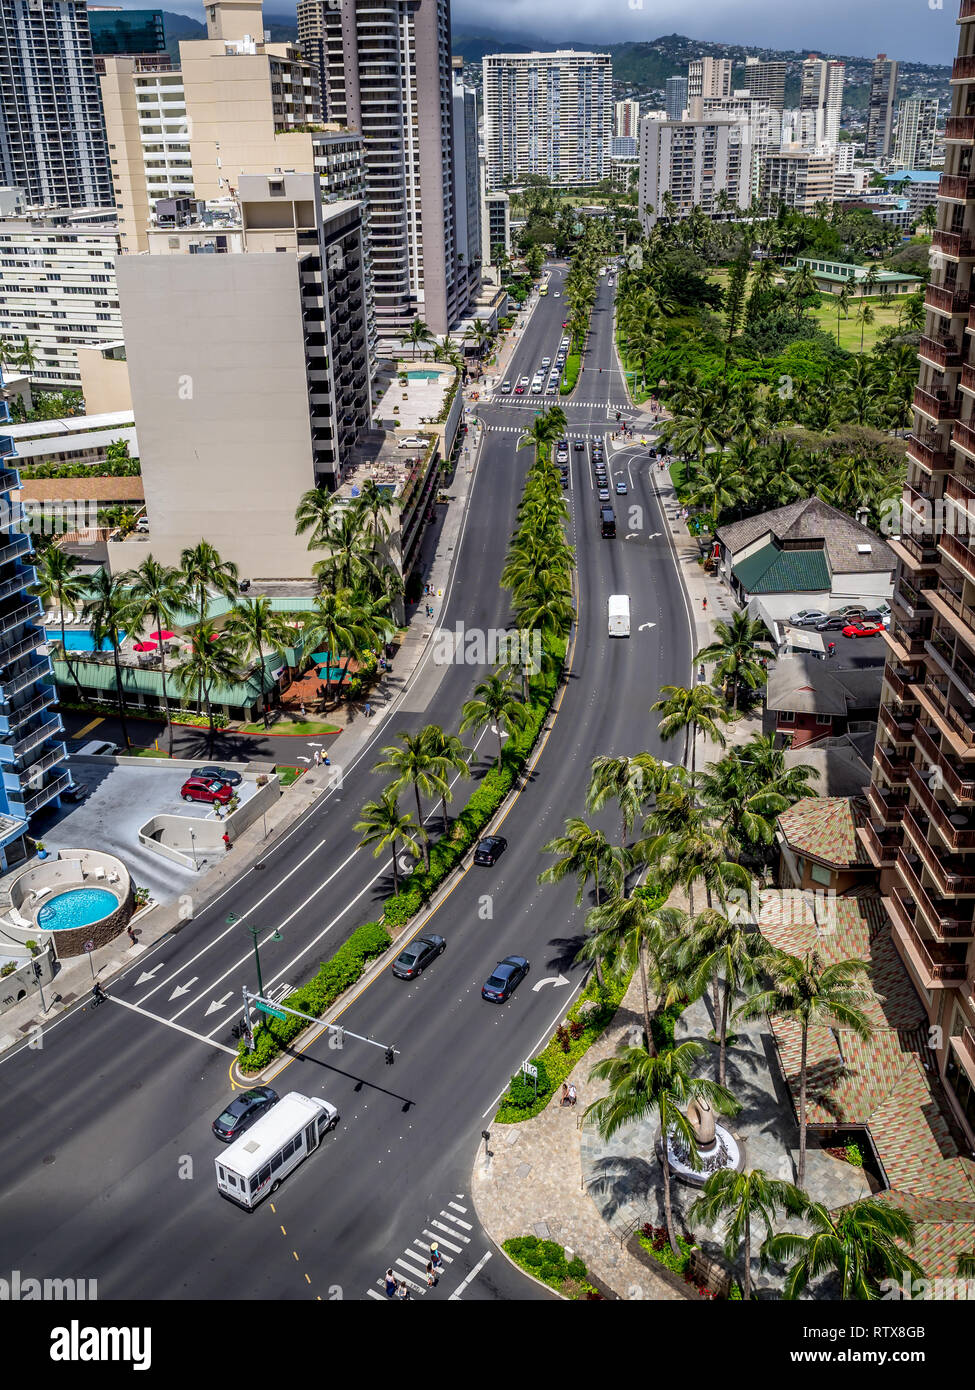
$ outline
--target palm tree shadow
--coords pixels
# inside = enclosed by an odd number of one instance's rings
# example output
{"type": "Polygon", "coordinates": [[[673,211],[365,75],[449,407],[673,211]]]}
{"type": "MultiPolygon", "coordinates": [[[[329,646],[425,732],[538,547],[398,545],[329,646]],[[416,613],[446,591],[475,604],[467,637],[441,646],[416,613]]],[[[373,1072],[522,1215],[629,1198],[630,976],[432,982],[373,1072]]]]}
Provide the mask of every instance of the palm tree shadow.
{"type": "Polygon", "coordinates": [[[585,1192],[595,1201],[604,1220],[611,1224],[613,1220],[623,1209],[635,1205],[644,1206],[652,1200],[661,1178],[660,1166],[656,1156],[630,1155],[609,1155],[594,1161],[585,1179],[585,1192]]]}

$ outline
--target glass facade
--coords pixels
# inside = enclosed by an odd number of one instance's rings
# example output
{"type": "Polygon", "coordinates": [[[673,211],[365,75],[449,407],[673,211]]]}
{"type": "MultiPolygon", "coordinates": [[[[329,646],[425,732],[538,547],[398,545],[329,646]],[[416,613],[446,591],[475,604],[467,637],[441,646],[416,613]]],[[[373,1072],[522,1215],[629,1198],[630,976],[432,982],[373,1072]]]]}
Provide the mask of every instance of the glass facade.
{"type": "Polygon", "coordinates": [[[145,54],[165,51],[165,39],[163,12],[154,10],[129,10],[121,11],[88,9],[88,16],[93,54],[101,55],[145,54]]]}

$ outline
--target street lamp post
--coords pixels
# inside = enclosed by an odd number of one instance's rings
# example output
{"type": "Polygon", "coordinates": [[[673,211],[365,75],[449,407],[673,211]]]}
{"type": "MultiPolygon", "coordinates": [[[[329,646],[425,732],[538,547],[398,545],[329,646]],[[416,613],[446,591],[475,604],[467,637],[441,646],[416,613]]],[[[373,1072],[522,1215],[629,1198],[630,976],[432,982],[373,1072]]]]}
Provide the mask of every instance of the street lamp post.
{"type": "MultiPolygon", "coordinates": [[[[258,940],[260,931],[260,926],[246,926],[245,929],[252,935],[254,947],[256,971],[258,987],[258,996],[263,999],[265,997],[259,952],[258,940]]],[[[237,914],[231,912],[226,919],[227,924],[232,926],[240,920],[237,914]]],[[[273,942],[280,942],[284,937],[276,929],[268,939],[273,942]]]]}

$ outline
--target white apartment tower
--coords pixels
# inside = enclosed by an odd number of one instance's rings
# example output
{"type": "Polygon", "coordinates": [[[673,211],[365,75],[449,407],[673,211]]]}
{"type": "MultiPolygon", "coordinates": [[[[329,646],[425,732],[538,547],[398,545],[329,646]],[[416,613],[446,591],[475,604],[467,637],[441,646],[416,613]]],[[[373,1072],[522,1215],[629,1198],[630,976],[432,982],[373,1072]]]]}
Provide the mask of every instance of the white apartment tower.
{"type": "Polygon", "coordinates": [[[528,175],[540,175],[554,185],[588,185],[609,177],[613,121],[611,55],[584,52],[558,51],[486,55],[483,59],[484,140],[489,188],[495,189],[522,182],[528,175]]]}
{"type": "Polygon", "coordinates": [[[691,61],[688,68],[688,100],[698,97],[724,98],[731,94],[732,86],[732,60],[706,57],[701,59],[691,61]]]}
{"type": "Polygon", "coordinates": [[[802,64],[800,95],[800,110],[805,114],[804,127],[807,121],[812,128],[809,139],[804,129],[803,142],[835,147],[838,142],[842,111],[845,65],[839,62],[820,59],[815,55],[810,55],[802,64]]]}
{"type": "Polygon", "coordinates": [[[0,184],[24,188],[29,206],[71,208],[112,205],[112,188],[105,134],[85,0],[0,0],[0,184]]]}
{"type": "Polygon", "coordinates": [[[638,138],[639,133],[640,105],[639,101],[627,99],[615,103],[614,112],[614,123],[613,134],[614,138],[638,138]]]}
{"type": "Polygon", "coordinates": [[[480,169],[478,146],[477,100],[475,90],[465,85],[459,73],[455,72],[453,87],[453,104],[454,194],[456,213],[457,276],[460,282],[467,275],[468,285],[461,297],[469,299],[479,290],[482,255],[480,169]]]}
{"type": "Polygon", "coordinates": [[[938,99],[912,98],[901,101],[898,107],[896,139],[894,145],[894,162],[897,168],[912,170],[930,168],[933,158],[940,103],[938,99]]]}
{"type": "Polygon", "coordinates": [[[700,206],[706,214],[719,213],[726,204],[729,210],[747,208],[751,200],[753,158],[747,119],[715,116],[676,122],[642,118],[640,129],[639,215],[646,233],[660,219],[687,217],[694,206],[700,206]]]}

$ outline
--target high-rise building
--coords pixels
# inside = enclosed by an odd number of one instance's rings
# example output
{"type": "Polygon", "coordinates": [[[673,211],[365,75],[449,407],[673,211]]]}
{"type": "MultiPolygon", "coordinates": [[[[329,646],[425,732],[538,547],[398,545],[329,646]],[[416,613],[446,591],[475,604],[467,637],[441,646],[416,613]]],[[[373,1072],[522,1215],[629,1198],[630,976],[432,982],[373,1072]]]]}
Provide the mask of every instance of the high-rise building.
{"type": "Polygon", "coordinates": [[[899,66],[896,60],[888,60],[885,54],[878,54],[872,67],[871,84],[868,104],[867,127],[865,145],[865,158],[870,159],[885,159],[890,157],[899,66]]]}
{"type": "Polygon", "coordinates": [[[630,137],[637,139],[639,130],[640,110],[640,102],[635,100],[627,99],[615,103],[613,137],[618,138],[630,137]]]}
{"type": "Polygon", "coordinates": [[[759,169],[765,154],[779,144],[780,114],[772,110],[766,99],[757,97],[743,89],[734,91],[728,98],[692,98],[690,115],[692,119],[728,118],[745,123],[751,156],[750,183],[752,196],[759,192],[759,169]]]}
{"type": "Polygon", "coordinates": [[[730,96],[732,88],[732,60],[705,58],[690,61],[688,69],[688,98],[703,97],[711,97],[720,98],[730,96]]]}
{"type": "Polygon", "coordinates": [[[870,819],[863,832],[867,851],[881,872],[880,887],[894,942],[930,1018],[928,1045],[970,1149],[975,1146],[975,712],[975,410],[970,383],[974,344],[966,332],[975,256],[975,198],[972,175],[975,147],[970,112],[975,106],[975,6],[963,0],[958,55],[952,71],[952,105],[946,131],[946,162],[940,182],[932,275],[926,294],[926,320],[919,346],[920,370],[914,397],[915,431],[907,438],[908,472],[898,523],[888,541],[897,558],[892,617],[885,637],[888,653],[869,795],[870,819]]]}
{"type": "Polygon", "coordinates": [[[765,154],[760,165],[758,196],[764,209],[771,211],[781,204],[804,212],[812,212],[818,203],[832,203],[834,194],[835,163],[833,154],[817,154],[807,150],[795,149],[791,150],[772,150],[765,154]]]}
{"type": "Polygon", "coordinates": [[[688,78],[684,76],[673,76],[666,79],[665,86],[665,103],[667,120],[680,121],[688,105],[688,78]]]}
{"type": "Polygon", "coordinates": [[[781,113],[784,108],[786,65],[785,61],[762,61],[753,57],[747,57],[741,86],[754,97],[767,101],[772,111],[781,113]]]}
{"type": "Polygon", "coordinates": [[[707,214],[748,208],[752,194],[752,154],[747,120],[739,118],[717,117],[671,122],[645,117],[641,120],[638,202],[640,219],[646,232],[660,219],[687,217],[696,204],[707,214]]]}
{"type": "Polygon", "coordinates": [[[800,92],[800,109],[813,129],[811,142],[804,133],[804,143],[824,144],[835,147],[838,142],[842,111],[845,67],[841,62],[823,60],[812,54],[802,64],[800,92]]]}
{"type": "Polygon", "coordinates": [[[897,130],[894,145],[894,164],[898,167],[911,170],[928,168],[932,164],[940,104],[938,99],[912,98],[899,102],[897,117],[897,130]]]}
{"type": "Polygon", "coordinates": [[[482,252],[480,178],[481,169],[478,148],[477,97],[473,88],[464,85],[459,72],[455,71],[453,87],[453,179],[456,225],[457,274],[460,281],[466,273],[468,281],[467,289],[459,288],[460,299],[469,301],[479,289],[482,252]]]}
{"type": "Polygon", "coordinates": [[[32,816],[59,798],[71,780],[65,769],[66,752],[61,718],[52,709],[57,700],[49,657],[44,654],[45,632],[38,622],[42,605],[30,590],[36,581],[30,536],[22,524],[22,506],[12,501],[12,494],[20,488],[13,438],[4,432],[10,418],[0,371],[0,870],[4,871],[28,857],[23,838],[32,816]]]}
{"type": "Polygon", "coordinates": [[[492,281],[498,283],[501,276],[492,268],[503,261],[504,256],[510,256],[511,246],[510,217],[510,202],[508,194],[501,190],[487,190],[483,159],[481,165],[482,204],[481,215],[482,250],[482,268],[491,270],[492,281]]]}
{"type": "MultiPolygon", "coordinates": [[[[183,548],[204,534],[250,578],[308,579],[314,558],[294,529],[294,512],[301,493],[319,484],[333,491],[340,482],[354,442],[372,418],[365,311],[365,250],[359,201],[323,203],[316,173],[240,175],[237,216],[180,219],[149,233],[149,254],[119,257],[118,274],[127,361],[155,557],[175,565],[183,548]]],[[[130,551],[110,551],[113,569],[132,563],[130,551]]]]}
{"type": "Polygon", "coordinates": [[[134,9],[88,5],[88,17],[93,54],[102,56],[117,55],[146,55],[166,52],[166,43],[162,10],[134,9]]]}
{"type": "Polygon", "coordinates": [[[121,322],[116,279],[117,231],[114,208],[97,210],[52,212],[42,217],[0,219],[0,334],[7,342],[29,343],[36,361],[28,374],[33,385],[48,392],[80,388],[81,380],[76,349],[120,338],[121,322]]]}
{"type": "Polygon", "coordinates": [[[610,55],[576,51],[486,55],[483,59],[484,140],[489,188],[522,182],[528,175],[540,175],[556,186],[591,185],[609,176],[610,143],[613,129],[612,68],[610,55]]]}
{"type": "Polygon", "coordinates": [[[24,187],[30,206],[80,207],[112,205],[112,189],[108,154],[85,0],[0,0],[0,184],[24,187]]]}
{"type": "Polygon", "coordinates": [[[454,198],[454,133],[449,0],[298,0],[299,32],[320,34],[324,77],[323,102],[329,119],[360,134],[364,145],[366,195],[369,206],[369,245],[377,323],[381,332],[398,337],[417,316],[436,334],[446,333],[469,309],[470,277],[457,271],[457,214],[454,198]]]}

